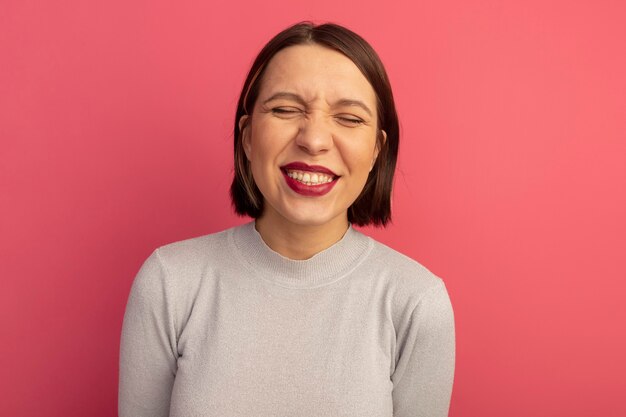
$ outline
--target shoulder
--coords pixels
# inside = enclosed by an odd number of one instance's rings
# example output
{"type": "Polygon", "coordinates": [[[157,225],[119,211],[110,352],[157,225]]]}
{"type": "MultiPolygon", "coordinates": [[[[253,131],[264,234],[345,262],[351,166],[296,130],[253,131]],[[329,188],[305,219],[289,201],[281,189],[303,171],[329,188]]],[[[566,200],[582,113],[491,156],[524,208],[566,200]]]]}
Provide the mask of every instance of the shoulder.
{"type": "Polygon", "coordinates": [[[210,287],[214,277],[220,276],[218,271],[231,267],[233,259],[229,236],[236,227],[219,232],[200,236],[170,243],[156,248],[143,263],[133,282],[129,299],[129,305],[166,313],[174,321],[178,333],[183,328],[198,295],[204,286],[210,287]]]}
{"type": "Polygon", "coordinates": [[[422,292],[435,287],[443,285],[443,280],[421,263],[398,251],[382,243],[372,239],[373,243],[373,248],[370,255],[370,259],[373,264],[368,267],[373,267],[378,269],[394,284],[406,290],[410,289],[414,292],[422,292]]]}
{"type": "Polygon", "coordinates": [[[222,231],[173,242],[161,246],[155,249],[142,266],[139,275],[158,276],[165,287],[172,289],[176,287],[189,289],[197,285],[208,270],[221,268],[232,259],[231,253],[230,236],[237,227],[233,227],[222,231]]]}
{"type": "Polygon", "coordinates": [[[444,280],[418,261],[382,243],[370,238],[373,242],[373,248],[364,266],[368,274],[370,273],[378,282],[386,288],[387,295],[392,303],[395,316],[408,314],[420,304],[434,303],[449,306],[450,302],[444,280]]]}
{"type": "Polygon", "coordinates": [[[212,258],[219,258],[221,252],[228,250],[229,240],[229,236],[235,228],[231,228],[222,231],[191,238],[174,242],[158,247],[155,251],[160,261],[164,263],[166,267],[173,268],[187,267],[202,264],[212,258]]]}
{"type": "Polygon", "coordinates": [[[384,288],[388,309],[398,341],[402,345],[412,326],[419,329],[424,334],[442,334],[453,338],[454,330],[454,315],[452,305],[444,281],[425,266],[419,262],[381,243],[374,240],[373,249],[366,269],[375,273],[374,279],[384,288]]]}

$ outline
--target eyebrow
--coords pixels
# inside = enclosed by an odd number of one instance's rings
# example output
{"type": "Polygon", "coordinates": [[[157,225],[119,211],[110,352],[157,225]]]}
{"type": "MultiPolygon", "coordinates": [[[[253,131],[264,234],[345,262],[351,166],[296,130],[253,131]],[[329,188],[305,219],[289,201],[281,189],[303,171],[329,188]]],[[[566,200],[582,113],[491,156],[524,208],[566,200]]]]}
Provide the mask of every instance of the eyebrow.
{"type": "MultiPolygon", "coordinates": [[[[286,92],[277,92],[271,96],[263,102],[264,105],[274,100],[281,99],[285,99],[292,100],[304,106],[307,104],[303,97],[299,96],[298,94],[286,92]]],[[[371,116],[374,114],[372,112],[366,104],[359,100],[351,99],[341,99],[332,104],[335,106],[354,106],[362,108],[365,111],[371,116]]]]}
{"type": "Polygon", "coordinates": [[[279,92],[274,94],[263,102],[264,105],[274,100],[281,99],[286,99],[294,101],[302,105],[306,105],[306,101],[300,96],[294,93],[283,92],[279,92]]]}

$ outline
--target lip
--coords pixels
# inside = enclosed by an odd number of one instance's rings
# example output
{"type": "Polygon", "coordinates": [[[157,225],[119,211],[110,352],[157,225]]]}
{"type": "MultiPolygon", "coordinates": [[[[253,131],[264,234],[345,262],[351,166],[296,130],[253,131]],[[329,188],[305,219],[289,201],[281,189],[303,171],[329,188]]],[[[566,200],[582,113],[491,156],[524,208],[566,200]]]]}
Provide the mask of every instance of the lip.
{"type": "Polygon", "coordinates": [[[297,161],[296,162],[292,162],[285,165],[281,166],[281,170],[285,171],[286,170],[297,170],[302,171],[323,173],[337,178],[337,175],[329,169],[323,166],[315,165],[309,165],[303,162],[297,161]]]}
{"type": "Polygon", "coordinates": [[[288,186],[295,192],[303,196],[310,197],[320,197],[330,192],[337,182],[339,178],[336,174],[327,168],[323,167],[324,166],[311,165],[301,162],[294,162],[282,166],[281,169],[284,178],[288,186]],[[334,176],[332,182],[315,185],[306,185],[292,178],[287,175],[287,170],[295,170],[322,173],[334,176]]]}

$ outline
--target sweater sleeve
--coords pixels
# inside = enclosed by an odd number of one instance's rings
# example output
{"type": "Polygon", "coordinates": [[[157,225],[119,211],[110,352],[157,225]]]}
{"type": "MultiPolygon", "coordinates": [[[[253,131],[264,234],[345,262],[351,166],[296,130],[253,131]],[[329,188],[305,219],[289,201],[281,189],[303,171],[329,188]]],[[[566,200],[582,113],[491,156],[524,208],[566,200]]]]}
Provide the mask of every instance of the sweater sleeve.
{"type": "Polygon", "coordinates": [[[120,349],[120,363],[118,409],[120,417],[165,417],[169,415],[170,398],[177,368],[177,352],[173,305],[171,292],[168,288],[167,272],[159,257],[158,249],[144,262],[133,283],[128,300],[123,322],[120,349]]]}
{"type": "Polygon", "coordinates": [[[396,366],[391,377],[393,384],[393,417],[447,417],[448,413],[452,390],[455,361],[455,342],[453,310],[443,281],[439,280],[438,284],[425,292],[412,311],[409,318],[397,332],[397,343],[396,366]]]}

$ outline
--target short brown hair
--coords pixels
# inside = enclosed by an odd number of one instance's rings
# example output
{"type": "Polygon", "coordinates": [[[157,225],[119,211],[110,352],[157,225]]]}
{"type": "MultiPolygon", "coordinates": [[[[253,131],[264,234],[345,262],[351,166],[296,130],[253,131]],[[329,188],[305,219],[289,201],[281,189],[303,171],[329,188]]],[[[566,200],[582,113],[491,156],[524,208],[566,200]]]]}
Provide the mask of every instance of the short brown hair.
{"type": "Polygon", "coordinates": [[[256,58],[246,78],[238,102],[234,126],[234,144],[235,172],[230,192],[232,202],[236,214],[259,218],[263,211],[263,196],[254,181],[243,147],[239,122],[242,116],[250,114],[258,97],[264,72],[270,60],[281,50],[291,46],[306,44],[317,44],[338,51],[350,59],[364,75],[375,91],[377,99],[378,132],[377,139],[380,150],[374,166],[369,175],[363,190],[348,210],[348,221],[359,226],[368,225],[385,226],[391,219],[391,193],[399,142],[399,124],[390,84],[386,72],[380,59],[372,47],[359,35],[344,27],[331,23],[316,25],[310,22],[302,22],[289,27],[278,34],[265,45],[256,58]],[[386,140],[383,136],[381,130],[386,131],[386,140]]]}

